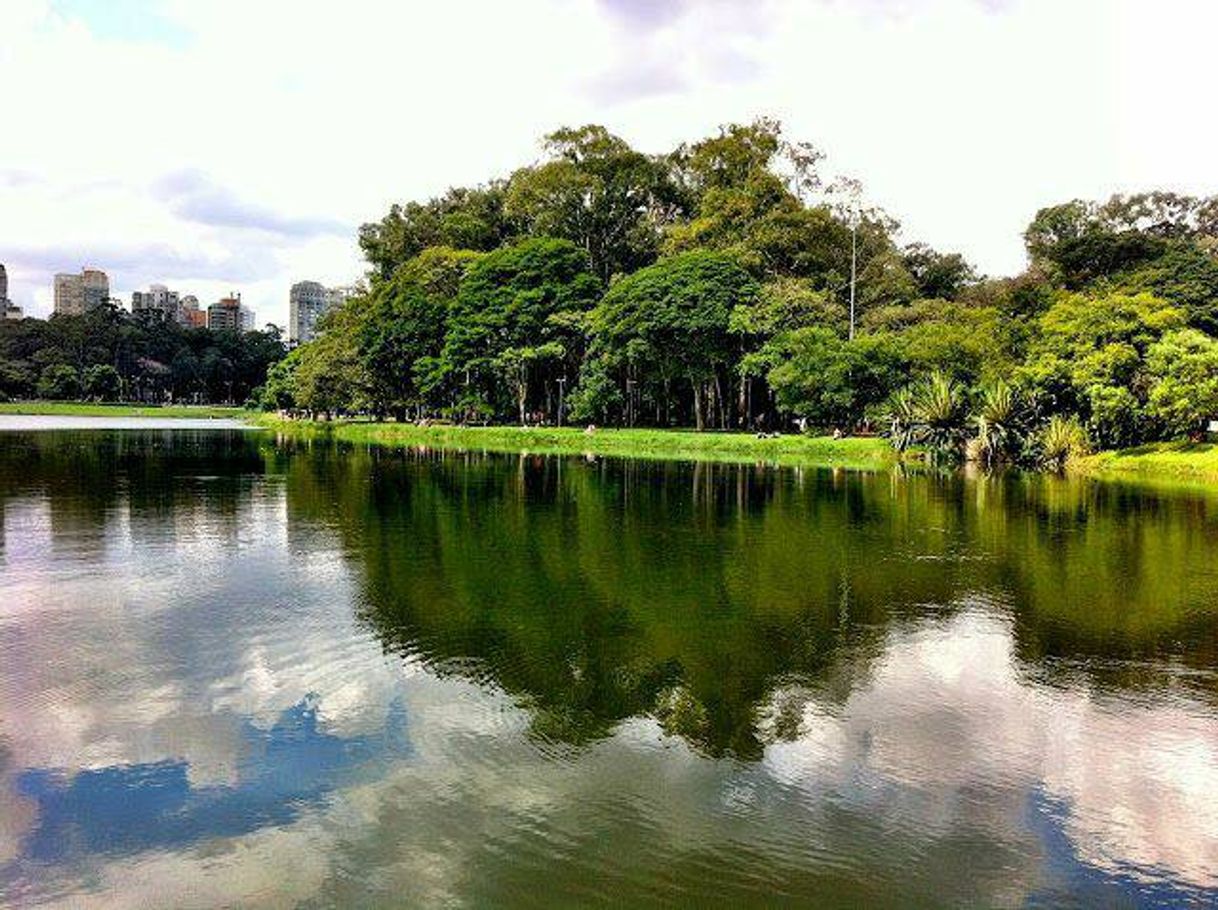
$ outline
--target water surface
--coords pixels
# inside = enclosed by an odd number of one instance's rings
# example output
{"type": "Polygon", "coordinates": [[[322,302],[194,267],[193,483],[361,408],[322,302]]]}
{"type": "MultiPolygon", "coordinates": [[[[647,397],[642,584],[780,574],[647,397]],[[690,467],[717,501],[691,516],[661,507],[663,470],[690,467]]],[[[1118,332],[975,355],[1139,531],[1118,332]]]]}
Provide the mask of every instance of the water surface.
{"type": "Polygon", "coordinates": [[[1218,894],[1218,496],[1015,475],[993,478],[368,450],[213,430],[0,432],[0,905],[87,906],[1213,906],[1218,894]]]}

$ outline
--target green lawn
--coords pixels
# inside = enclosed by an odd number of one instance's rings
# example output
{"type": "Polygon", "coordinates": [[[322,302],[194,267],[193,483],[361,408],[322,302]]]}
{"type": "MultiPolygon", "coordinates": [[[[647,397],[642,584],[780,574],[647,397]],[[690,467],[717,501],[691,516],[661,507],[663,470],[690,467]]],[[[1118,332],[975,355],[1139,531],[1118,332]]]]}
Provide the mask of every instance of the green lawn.
{"type": "Polygon", "coordinates": [[[808,464],[878,469],[896,462],[898,457],[885,440],[876,438],[835,438],[792,435],[761,439],[752,434],[677,430],[603,428],[589,434],[580,428],[461,427],[445,425],[425,427],[395,423],[286,421],[264,416],[256,419],[274,429],[296,435],[320,435],[346,442],[397,447],[426,446],[447,449],[539,454],[590,454],[638,458],[808,464]]]}
{"type": "Polygon", "coordinates": [[[1115,476],[1152,480],[1174,479],[1218,481],[1218,445],[1206,442],[1197,443],[1182,441],[1150,444],[1128,449],[1098,453],[1079,460],[1072,468],[1083,473],[1098,476],[1115,476]]]}
{"type": "Polygon", "coordinates": [[[39,401],[0,402],[0,414],[84,416],[187,418],[242,418],[249,413],[238,407],[195,406],[180,405],[165,406],[39,401]]]}

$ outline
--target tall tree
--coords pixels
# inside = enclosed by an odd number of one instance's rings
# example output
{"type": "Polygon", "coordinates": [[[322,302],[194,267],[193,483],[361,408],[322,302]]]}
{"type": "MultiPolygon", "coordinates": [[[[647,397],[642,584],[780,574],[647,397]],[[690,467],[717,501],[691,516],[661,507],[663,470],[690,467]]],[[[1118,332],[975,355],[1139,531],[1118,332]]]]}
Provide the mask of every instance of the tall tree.
{"type": "Polygon", "coordinates": [[[557,380],[567,373],[573,376],[582,352],[582,318],[600,295],[600,283],[590,271],[586,252],[567,239],[535,238],[491,252],[469,266],[451,309],[443,356],[445,373],[458,391],[458,408],[465,413],[497,418],[516,413],[532,404],[549,414],[557,380]]]}

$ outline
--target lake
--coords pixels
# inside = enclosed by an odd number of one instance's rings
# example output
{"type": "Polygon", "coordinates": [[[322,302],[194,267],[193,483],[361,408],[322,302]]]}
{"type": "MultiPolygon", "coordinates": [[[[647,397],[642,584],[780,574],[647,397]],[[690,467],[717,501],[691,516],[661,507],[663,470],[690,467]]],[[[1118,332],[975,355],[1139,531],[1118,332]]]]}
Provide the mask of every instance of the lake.
{"type": "Polygon", "coordinates": [[[0,904],[23,907],[674,906],[1175,907],[1218,902],[1218,495],[1014,474],[986,477],[361,449],[225,428],[0,432],[0,904]]]}

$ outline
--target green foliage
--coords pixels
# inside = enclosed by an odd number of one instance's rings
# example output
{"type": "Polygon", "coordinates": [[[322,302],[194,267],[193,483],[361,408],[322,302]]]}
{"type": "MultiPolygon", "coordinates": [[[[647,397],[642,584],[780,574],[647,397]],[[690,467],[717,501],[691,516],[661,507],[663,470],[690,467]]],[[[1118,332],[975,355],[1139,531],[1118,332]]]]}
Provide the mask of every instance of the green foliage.
{"type": "Polygon", "coordinates": [[[440,406],[444,400],[443,373],[433,368],[442,357],[448,329],[449,314],[465,274],[482,254],[443,247],[431,247],[399,266],[391,279],[378,285],[358,322],[356,343],[372,406],[379,412],[403,416],[408,408],[426,405],[440,406]]]}
{"type": "Polygon", "coordinates": [[[24,361],[0,359],[0,400],[5,400],[26,397],[33,393],[36,382],[36,374],[29,363],[24,361]]]}
{"type": "Polygon", "coordinates": [[[1018,382],[1049,412],[1080,414],[1095,439],[1103,446],[1132,445],[1146,438],[1154,428],[1145,409],[1148,380],[1145,371],[1146,350],[1165,333],[1184,326],[1184,313],[1151,295],[1110,295],[1097,298],[1065,293],[1039,320],[1027,360],[1017,373],[1018,382]]]}
{"type": "MultiPolygon", "coordinates": [[[[359,236],[372,270],[370,287],[322,337],[269,374],[259,397],[264,406],[418,418],[555,423],[560,396],[571,419],[602,423],[774,428],[804,425],[864,428],[887,401],[888,432],[896,446],[925,445],[939,459],[966,454],[986,465],[1030,460],[1047,420],[1071,417],[1101,446],[1125,446],[1198,430],[1214,398],[1211,335],[1218,331],[1218,201],[1160,192],[1113,197],[1104,203],[1076,200],[1040,209],[1024,235],[1032,267],[1012,278],[982,279],[960,255],[893,241],[898,224],[880,210],[863,204],[857,183],[822,185],[816,148],[787,140],[777,120],[729,124],[666,155],[645,155],[598,124],[559,129],[545,137],[543,160],[476,188],[457,188],[429,201],[396,206],[359,236]],[[846,305],[853,291],[857,320],[852,340],[846,305]]],[[[189,349],[166,359],[147,358],[147,381],[213,393],[241,370],[227,351],[189,349]]],[[[110,358],[81,359],[97,333],[79,329],[62,352],[19,345],[0,349],[4,361],[19,364],[0,387],[23,388],[30,374],[54,363],[112,362],[110,358]]]]}
{"type": "Polygon", "coordinates": [[[762,286],[759,294],[753,302],[737,306],[731,313],[730,328],[735,334],[755,336],[760,339],[768,339],[780,333],[815,326],[826,326],[843,332],[847,329],[848,315],[845,308],[826,291],[816,289],[811,281],[805,278],[782,277],[769,282],[762,286]]]}
{"type": "Polygon", "coordinates": [[[601,286],[588,267],[587,255],[572,242],[554,238],[536,238],[494,251],[470,265],[452,306],[443,353],[443,372],[458,390],[458,409],[499,418],[520,415],[520,399],[538,406],[547,394],[553,396],[558,378],[576,375],[582,352],[581,316],[595,304],[601,286]],[[511,384],[505,380],[505,356],[516,364],[508,371],[517,377],[511,384]],[[547,351],[545,356],[523,356],[531,348],[547,351]],[[528,364],[522,380],[517,369],[522,360],[528,364]],[[523,381],[523,391],[514,383],[523,381]]]}
{"type": "Polygon", "coordinates": [[[593,271],[605,283],[615,274],[628,273],[655,260],[662,226],[681,205],[678,190],[665,163],[639,153],[601,126],[591,125],[578,128],[558,130],[545,138],[550,160],[536,166],[519,170],[511,177],[504,206],[508,216],[519,221],[530,235],[560,237],[571,241],[587,252],[593,271]]]}
{"type": "Polygon", "coordinates": [[[947,300],[954,299],[968,286],[977,281],[976,270],[958,253],[947,254],[941,253],[924,244],[916,243],[908,246],[902,252],[903,265],[916,285],[916,294],[921,298],[947,300]]]}
{"type": "MultiPolygon", "coordinates": [[[[184,329],[174,324],[145,323],[117,308],[105,306],[78,316],[56,315],[49,319],[0,320],[0,364],[15,364],[6,380],[0,374],[0,390],[16,398],[38,393],[35,379],[50,365],[66,365],[75,370],[81,381],[92,366],[105,366],[117,372],[123,398],[146,401],[225,402],[245,399],[251,390],[264,383],[267,368],[285,355],[283,344],[274,332],[239,332],[184,329]]],[[[108,385],[86,395],[114,395],[112,379],[100,379],[108,385]]]]}
{"type": "Polygon", "coordinates": [[[1006,325],[998,310],[988,307],[969,306],[942,300],[920,300],[908,305],[881,307],[868,314],[863,323],[872,331],[891,334],[913,369],[918,374],[942,372],[967,388],[1007,373],[1011,366],[1006,325]]]}
{"type": "Polygon", "coordinates": [[[1018,392],[1001,379],[982,388],[978,411],[974,418],[976,434],[970,446],[970,456],[988,466],[1016,460],[1023,445],[1026,423],[1018,392]]]}
{"type": "Polygon", "coordinates": [[[1210,419],[1218,419],[1218,341],[1196,330],[1184,329],[1168,333],[1150,347],[1147,356],[1147,370],[1149,378],[1148,413],[1172,436],[1198,436],[1210,419]]]}
{"type": "Polygon", "coordinates": [[[1041,463],[1045,466],[1055,470],[1060,470],[1070,461],[1087,453],[1089,446],[1087,431],[1075,416],[1053,415],[1039,435],[1039,444],[1041,463]]]}
{"type": "Polygon", "coordinates": [[[367,303],[366,297],[353,297],[339,307],[326,313],[319,326],[320,332],[315,340],[297,349],[291,369],[291,391],[295,407],[328,417],[361,409],[368,404],[369,398],[366,375],[360,367],[357,337],[367,303]]]}
{"type": "Polygon", "coordinates": [[[882,403],[900,385],[907,373],[908,365],[897,342],[888,335],[861,335],[850,341],[827,327],[802,328],[780,337],[766,349],[771,362],[776,363],[766,376],[776,395],[778,405],[784,412],[806,419],[811,426],[851,429],[862,424],[869,409],[882,403]]]}
{"type": "Polygon", "coordinates": [[[968,403],[963,389],[949,377],[939,372],[934,372],[913,385],[905,388],[892,396],[886,410],[887,432],[896,449],[904,450],[914,445],[925,446],[935,461],[954,462],[962,456],[968,436],[968,403]]]}
{"type": "Polygon", "coordinates": [[[640,378],[650,395],[666,392],[678,381],[692,390],[695,425],[701,430],[707,423],[707,384],[720,378],[730,367],[737,347],[728,322],[735,307],[754,305],[760,288],[730,255],[700,251],[672,256],[618,281],[606,294],[589,321],[592,359],[602,361],[602,369],[640,378]]]}
{"type": "Polygon", "coordinates": [[[81,385],[84,396],[90,399],[100,401],[114,401],[119,398],[121,387],[121,378],[117,370],[109,364],[94,364],[83,371],[81,385]]]}
{"type": "Polygon", "coordinates": [[[483,187],[450,189],[445,195],[423,203],[414,202],[392,206],[388,214],[378,222],[365,224],[359,229],[359,244],[378,278],[388,280],[399,266],[433,246],[488,251],[517,236],[518,230],[505,212],[506,187],[503,182],[493,182],[483,187]]]}
{"type": "Polygon", "coordinates": [[[64,400],[77,398],[80,393],[80,379],[78,371],[73,367],[67,364],[53,364],[45,368],[40,375],[37,385],[37,392],[39,397],[52,400],[64,400]]]}

